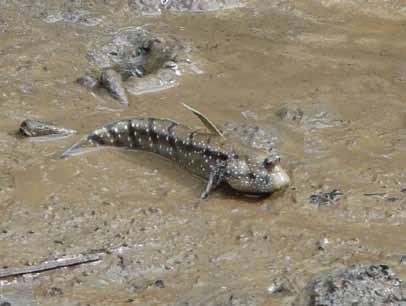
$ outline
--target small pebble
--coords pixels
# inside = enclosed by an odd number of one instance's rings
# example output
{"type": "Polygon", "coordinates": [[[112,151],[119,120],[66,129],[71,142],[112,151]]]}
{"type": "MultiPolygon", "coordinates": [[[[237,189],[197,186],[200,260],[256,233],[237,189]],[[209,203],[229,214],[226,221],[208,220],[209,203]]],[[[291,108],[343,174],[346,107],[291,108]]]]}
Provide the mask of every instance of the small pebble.
{"type": "Polygon", "coordinates": [[[114,99],[118,100],[121,104],[126,105],[128,105],[128,100],[126,92],[122,84],[122,82],[121,75],[114,70],[112,69],[107,69],[102,72],[102,73],[100,77],[100,85],[107,90],[114,99]]]}
{"type": "Polygon", "coordinates": [[[163,280],[159,280],[155,281],[155,286],[159,288],[165,288],[165,284],[164,284],[163,280]]]}
{"type": "Polygon", "coordinates": [[[71,135],[76,133],[76,131],[56,126],[50,123],[41,121],[34,119],[25,119],[20,125],[19,131],[21,136],[27,137],[31,137],[48,136],[57,135],[64,136],[71,135]]]}
{"type": "Polygon", "coordinates": [[[94,88],[98,85],[98,81],[94,78],[93,77],[88,75],[84,75],[76,80],[77,83],[89,89],[93,89],[94,88]]]}
{"type": "Polygon", "coordinates": [[[327,247],[330,242],[327,238],[324,238],[320,240],[316,243],[318,249],[321,251],[325,251],[327,247]]]}
{"type": "Polygon", "coordinates": [[[48,289],[48,294],[51,296],[61,295],[63,294],[63,290],[60,288],[56,287],[52,287],[48,289]]]}
{"type": "Polygon", "coordinates": [[[398,198],[394,197],[389,197],[385,199],[387,200],[385,201],[393,203],[394,202],[398,201],[398,198]]]}
{"type": "Polygon", "coordinates": [[[332,191],[328,192],[319,192],[318,194],[314,194],[310,196],[309,201],[312,204],[318,205],[318,206],[330,204],[334,203],[340,199],[343,194],[339,189],[333,189],[332,191]]]}

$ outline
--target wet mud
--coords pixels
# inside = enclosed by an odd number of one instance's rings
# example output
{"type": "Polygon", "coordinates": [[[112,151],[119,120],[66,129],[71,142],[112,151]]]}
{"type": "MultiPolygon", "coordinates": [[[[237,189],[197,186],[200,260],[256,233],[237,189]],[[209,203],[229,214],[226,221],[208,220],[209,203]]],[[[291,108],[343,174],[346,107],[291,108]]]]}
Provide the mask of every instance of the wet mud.
{"type": "Polygon", "coordinates": [[[300,298],[317,290],[318,298],[312,303],[355,295],[359,284],[325,295],[331,279],[338,280],[364,275],[368,288],[394,288],[394,305],[404,305],[400,292],[406,277],[406,191],[406,63],[406,9],[403,1],[248,1],[241,7],[194,13],[165,11],[155,16],[136,12],[133,4],[147,1],[0,1],[0,268],[5,269],[35,265],[60,258],[98,253],[101,261],[0,280],[0,304],[29,305],[302,305],[300,298]],[[148,153],[105,150],[60,161],[54,156],[96,127],[121,118],[145,116],[170,118],[194,127],[202,124],[182,108],[182,102],[198,109],[226,131],[243,138],[247,145],[274,147],[291,176],[292,184],[287,191],[264,198],[243,197],[221,187],[207,200],[198,199],[204,183],[171,163],[148,153]],[[200,73],[185,73],[158,92],[160,68],[142,78],[136,75],[122,82],[128,93],[128,107],[124,107],[112,99],[77,83],[77,79],[96,69],[98,78],[101,69],[88,55],[109,43],[120,33],[143,27],[160,37],[173,37],[184,46],[182,59],[200,73]],[[33,118],[78,130],[78,135],[56,141],[34,142],[14,135],[25,118],[33,118]],[[386,268],[367,271],[371,267],[389,267],[392,274],[385,279],[386,268]]]}

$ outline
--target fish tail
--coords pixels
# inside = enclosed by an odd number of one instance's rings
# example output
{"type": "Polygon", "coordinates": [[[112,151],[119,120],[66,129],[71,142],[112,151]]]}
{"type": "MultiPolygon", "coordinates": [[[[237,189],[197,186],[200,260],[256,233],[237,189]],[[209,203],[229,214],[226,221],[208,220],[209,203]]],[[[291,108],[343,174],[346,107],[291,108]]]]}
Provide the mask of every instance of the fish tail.
{"type": "Polygon", "coordinates": [[[101,149],[103,147],[129,147],[129,132],[128,134],[129,121],[120,121],[118,122],[114,122],[96,129],[88,135],[82,138],[77,142],[64,151],[59,157],[61,159],[101,149]]]}
{"type": "Polygon", "coordinates": [[[67,158],[71,156],[79,155],[85,153],[97,150],[100,147],[99,144],[91,140],[91,135],[90,135],[80,139],[80,140],[72,145],[68,148],[62,153],[58,156],[59,159],[63,159],[67,158]]]}

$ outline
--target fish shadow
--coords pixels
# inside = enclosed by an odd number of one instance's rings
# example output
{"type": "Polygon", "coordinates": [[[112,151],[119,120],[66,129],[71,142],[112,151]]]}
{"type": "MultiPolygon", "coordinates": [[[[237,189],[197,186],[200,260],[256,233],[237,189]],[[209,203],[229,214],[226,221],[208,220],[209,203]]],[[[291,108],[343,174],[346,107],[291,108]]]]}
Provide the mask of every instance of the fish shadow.
{"type": "Polygon", "coordinates": [[[215,191],[212,192],[221,193],[222,197],[234,200],[237,200],[255,204],[260,203],[261,203],[265,200],[272,197],[274,195],[271,193],[249,193],[236,191],[236,190],[226,183],[222,183],[215,191]]]}

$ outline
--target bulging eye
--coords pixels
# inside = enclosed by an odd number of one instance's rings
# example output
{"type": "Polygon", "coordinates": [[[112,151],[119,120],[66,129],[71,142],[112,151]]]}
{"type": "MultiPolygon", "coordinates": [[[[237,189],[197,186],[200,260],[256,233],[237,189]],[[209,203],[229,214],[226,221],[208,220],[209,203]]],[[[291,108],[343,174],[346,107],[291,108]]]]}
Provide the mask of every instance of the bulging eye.
{"type": "Polygon", "coordinates": [[[268,171],[272,171],[275,166],[280,162],[280,156],[272,156],[274,157],[269,157],[264,160],[264,166],[268,171]]]}

